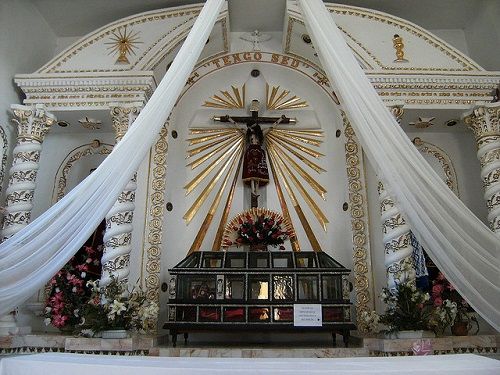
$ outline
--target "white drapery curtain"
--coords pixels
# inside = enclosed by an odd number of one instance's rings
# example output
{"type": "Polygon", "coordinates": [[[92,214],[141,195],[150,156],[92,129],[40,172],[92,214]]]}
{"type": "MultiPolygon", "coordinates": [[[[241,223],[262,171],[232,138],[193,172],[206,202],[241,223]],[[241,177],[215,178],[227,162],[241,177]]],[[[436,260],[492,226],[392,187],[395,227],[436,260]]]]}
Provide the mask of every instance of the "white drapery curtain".
{"type": "Polygon", "coordinates": [[[64,266],[67,261],[73,256],[98,225],[112,206],[118,196],[157,138],[198,59],[212,30],[224,0],[207,0],[202,10],[184,43],[164,77],[152,96],[122,140],[116,146],[113,151],[96,170],[64,198],[18,233],[0,245],[0,315],[7,313],[26,300],[64,266]]]}
{"type": "Polygon", "coordinates": [[[308,29],[323,67],[336,92],[358,138],[369,159],[388,191],[404,214],[418,240],[423,244],[433,261],[477,312],[496,329],[500,331],[500,241],[450,190],[415,148],[383,103],[362,70],[343,38],[332,17],[321,0],[298,0],[308,29]]]}

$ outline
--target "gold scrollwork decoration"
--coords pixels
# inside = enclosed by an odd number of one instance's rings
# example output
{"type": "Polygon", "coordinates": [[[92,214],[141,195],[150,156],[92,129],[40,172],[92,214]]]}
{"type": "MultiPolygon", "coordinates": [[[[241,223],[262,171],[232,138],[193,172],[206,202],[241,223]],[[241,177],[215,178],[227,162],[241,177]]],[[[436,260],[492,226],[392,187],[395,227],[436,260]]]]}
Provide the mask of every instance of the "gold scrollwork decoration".
{"type": "MultiPolygon", "coordinates": [[[[363,184],[360,179],[362,175],[360,162],[361,158],[361,150],[358,144],[354,131],[345,113],[341,111],[342,116],[346,141],[345,147],[346,155],[346,167],[347,171],[351,216],[353,243],[353,258],[354,280],[354,287],[356,295],[356,306],[357,317],[359,318],[362,312],[369,311],[373,308],[373,302],[371,294],[370,275],[370,271],[371,267],[369,263],[370,256],[369,252],[368,231],[368,227],[365,222],[367,215],[365,206],[366,198],[366,192],[363,188],[363,184]]],[[[362,320],[358,319],[357,324],[359,331],[364,333],[368,332],[368,327],[362,320]]]]}
{"type": "MultiPolygon", "coordinates": [[[[164,206],[165,201],[164,194],[166,169],[165,165],[168,146],[167,140],[169,123],[167,122],[160,131],[160,136],[154,147],[153,152],[152,159],[154,163],[153,168],[153,177],[151,183],[152,192],[149,198],[149,219],[147,231],[148,234],[147,239],[148,244],[145,257],[146,261],[145,267],[146,275],[144,279],[146,290],[146,297],[149,301],[159,303],[160,282],[161,260],[161,251],[163,222],[164,206]]],[[[157,316],[152,323],[155,327],[159,318],[157,316]]]]}

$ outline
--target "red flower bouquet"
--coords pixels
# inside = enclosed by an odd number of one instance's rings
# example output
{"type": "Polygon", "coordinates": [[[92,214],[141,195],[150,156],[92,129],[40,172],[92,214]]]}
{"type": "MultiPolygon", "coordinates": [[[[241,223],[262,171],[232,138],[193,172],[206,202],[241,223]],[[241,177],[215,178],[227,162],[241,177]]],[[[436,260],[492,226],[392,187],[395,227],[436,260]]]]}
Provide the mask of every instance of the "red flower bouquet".
{"type": "MultiPolygon", "coordinates": [[[[226,229],[223,241],[223,247],[247,245],[269,245],[275,247],[282,244],[292,235],[293,231],[280,214],[263,208],[253,208],[236,216],[228,225],[226,229]]],[[[279,249],[285,249],[281,245],[279,249]]]]}
{"type": "Polygon", "coordinates": [[[47,289],[48,295],[46,301],[44,314],[46,325],[51,325],[62,330],[73,330],[82,321],[81,310],[88,302],[91,294],[91,290],[86,285],[88,281],[95,280],[100,277],[100,259],[102,250],[100,245],[97,250],[90,246],[84,246],[49,282],[47,289]]]}

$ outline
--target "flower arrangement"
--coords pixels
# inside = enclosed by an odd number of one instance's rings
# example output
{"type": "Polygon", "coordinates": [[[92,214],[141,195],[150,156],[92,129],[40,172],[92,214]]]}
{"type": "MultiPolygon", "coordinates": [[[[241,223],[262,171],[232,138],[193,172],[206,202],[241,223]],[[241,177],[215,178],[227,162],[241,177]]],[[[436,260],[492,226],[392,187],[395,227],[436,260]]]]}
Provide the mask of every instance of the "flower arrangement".
{"type": "Polygon", "coordinates": [[[47,295],[44,313],[45,320],[44,321],[46,325],[51,325],[62,330],[74,330],[77,325],[81,323],[81,308],[89,301],[91,294],[90,289],[86,287],[87,283],[99,278],[100,276],[100,257],[102,250],[102,245],[95,248],[91,246],[84,246],[49,282],[47,288],[47,295]]]}
{"type": "Polygon", "coordinates": [[[421,292],[412,282],[401,282],[396,284],[396,289],[384,288],[380,296],[387,305],[387,309],[385,313],[380,316],[380,322],[387,326],[387,333],[391,333],[404,330],[429,330],[429,320],[431,313],[428,308],[429,304],[427,303],[430,299],[430,294],[421,292]]]}
{"type": "Polygon", "coordinates": [[[449,317],[450,323],[449,325],[459,322],[465,322],[469,326],[474,322],[478,329],[479,327],[478,322],[475,316],[471,312],[473,311],[470,306],[454,287],[445,277],[443,273],[439,272],[432,284],[432,296],[433,304],[437,310],[439,310],[442,315],[445,310],[447,314],[450,309],[451,304],[454,308],[455,315],[453,318],[449,317]]]}
{"type": "Polygon", "coordinates": [[[91,291],[91,297],[88,304],[82,308],[82,316],[81,333],[84,335],[89,335],[106,330],[122,329],[127,330],[136,330],[142,332],[149,331],[154,329],[154,319],[157,315],[159,308],[157,303],[148,301],[144,292],[141,288],[128,291],[125,284],[118,281],[113,275],[111,283],[104,288],[100,288],[98,281],[87,283],[91,291]]]}
{"type": "MultiPolygon", "coordinates": [[[[223,240],[223,247],[247,245],[269,245],[275,247],[279,245],[283,245],[285,240],[292,235],[293,231],[280,214],[267,209],[257,208],[253,208],[236,216],[228,225],[225,232],[223,240]]],[[[281,251],[285,249],[283,246],[280,246],[281,251]]]]}
{"type": "Polygon", "coordinates": [[[447,299],[443,301],[437,307],[431,300],[431,296],[416,288],[415,284],[411,282],[398,282],[395,289],[384,288],[380,296],[383,301],[387,306],[385,313],[380,315],[374,311],[370,312],[366,311],[361,314],[360,318],[369,332],[380,332],[380,323],[387,328],[383,332],[390,334],[406,330],[430,330],[437,334],[442,334],[445,328],[453,324],[457,313],[457,306],[455,302],[447,299]]]}

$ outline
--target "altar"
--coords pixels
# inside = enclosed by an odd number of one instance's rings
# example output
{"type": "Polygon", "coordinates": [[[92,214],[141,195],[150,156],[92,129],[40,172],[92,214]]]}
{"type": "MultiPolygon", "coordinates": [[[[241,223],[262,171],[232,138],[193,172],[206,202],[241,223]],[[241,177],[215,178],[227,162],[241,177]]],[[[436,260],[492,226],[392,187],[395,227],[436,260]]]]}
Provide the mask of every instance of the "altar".
{"type": "MultiPolygon", "coordinates": [[[[498,349],[498,232],[500,228],[499,200],[500,72],[485,70],[480,64],[422,26],[377,10],[313,0],[280,1],[280,14],[262,30],[241,33],[230,28],[238,19],[259,20],[264,6],[244,7],[220,0],[137,13],[79,35],[52,43],[59,47],[14,79],[24,101],[14,95],[11,115],[0,114],[2,195],[6,197],[0,251],[0,355],[46,352],[182,357],[187,356],[281,357],[408,356],[419,343],[434,354],[477,353],[495,354],[498,349]],[[414,303],[414,311],[429,310],[425,320],[415,318],[416,329],[404,319],[391,331],[432,329],[439,335],[428,342],[388,340],[376,336],[383,311],[390,305],[379,292],[405,282],[413,289],[422,281],[422,303],[414,303]],[[273,345],[288,331],[307,342],[307,346],[259,347],[261,343],[273,345]],[[299,327],[294,313],[303,308],[315,309],[315,326],[299,327]],[[472,334],[469,323],[476,320],[478,336],[450,337],[453,322],[465,323],[465,334],[472,334]],[[112,281],[131,292],[103,298],[112,281]],[[122,331],[124,339],[103,339],[100,334],[110,328],[122,331]],[[102,319],[86,319],[89,305],[100,309],[102,319]],[[340,332],[349,348],[334,347],[340,332]],[[226,350],[235,336],[248,341],[226,350]],[[256,333],[258,345],[245,335],[231,331],[256,333]],[[133,325],[130,320],[116,323],[118,315],[136,318],[133,325]],[[17,127],[3,129],[12,119],[17,127]]],[[[23,52],[17,48],[2,56],[17,56],[23,52]]],[[[65,356],[68,364],[81,357],[65,356]]]]}

